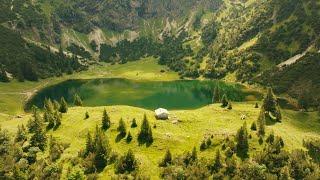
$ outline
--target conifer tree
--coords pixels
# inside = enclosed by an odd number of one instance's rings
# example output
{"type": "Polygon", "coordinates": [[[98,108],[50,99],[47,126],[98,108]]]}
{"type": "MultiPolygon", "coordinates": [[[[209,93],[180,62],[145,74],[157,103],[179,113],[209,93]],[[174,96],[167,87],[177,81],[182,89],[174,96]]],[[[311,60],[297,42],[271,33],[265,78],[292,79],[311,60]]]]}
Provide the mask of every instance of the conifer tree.
{"type": "Polygon", "coordinates": [[[81,99],[79,95],[77,94],[75,94],[74,97],[74,105],[77,106],[83,106],[82,100],[81,99]]]}
{"type": "Polygon", "coordinates": [[[277,99],[274,94],[272,89],[270,88],[268,88],[267,94],[263,101],[263,106],[262,104],[261,110],[263,110],[265,111],[264,116],[265,114],[265,118],[276,119],[277,121],[281,121],[282,118],[280,108],[278,104],[277,99]]]}
{"type": "Polygon", "coordinates": [[[27,140],[27,132],[23,124],[22,126],[18,125],[18,129],[15,137],[15,142],[25,142],[23,141],[27,140]]]}
{"type": "Polygon", "coordinates": [[[206,141],[204,140],[203,140],[200,145],[200,150],[202,151],[206,149],[207,147],[206,141]]]}
{"type": "Polygon", "coordinates": [[[191,159],[192,161],[196,161],[198,157],[196,147],[194,147],[191,154],[191,159]]]}
{"type": "Polygon", "coordinates": [[[227,108],[228,110],[232,110],[233,109],[232,104],[231,102],[228,102],[228,107],[227,108]]]}
{"type": "Polygon", "coordinates": [[[45,132],[41,126],[37,126],[37,128],[35,128],[35,130],[33,134],[30,139],[30,145],[33,147],[37,147],[41,150],[44,151],[46,146],[47,138],[45,132]]]}
{"type": "Polygon", "coordinates": [[[44,102],[44,110],[48,112],[53,112],[54,111],[54,107],[52,102],[50,98],[48,99],[46,98],[44,102]]]}
{"type": "Polygon", "coordinates": [[[66,101],[63,96],[62,98],[61,96],[60,105],[59,112],[63,113],[67,113],[68,109],[68,106],[66,101]]]}
{"type": "Polygon", "coordinates": [[[223,166],[223,164],[221,154],[219,148],[216,152],[214,161],[212,167],[212,172],[215,172],[216,173],[220,171],[220,170],[223,166]]]}
{"type": "Polygon", "coordinates": [[[126,142],[129,143],[132,141],[132,136],[130,131],[129,130],[126,140],[126,142]]]}
{"type": "Polygon", "coordinates": [[[134,171],[138,168],[138,163],[134,155],[132,150],[130,148],[127,153],[119,159],[118,163],[116,165],[116,173],[119,174],[130,173],[134,171]]]}
{"type": "Polygon", "coordinates": [[[89,119],[90,116],[88,112],[86,111],[84,120],[85,119],[89,119]]]}
{"type": "Polygon", "coordinates": [[[261,110],[257,121],[258,129],[258,135],[262,135],[261,136],[265,135],[265,133],[266,119],[264,107],[262,105],[261,110]]]}
{"type": "Polygon", "coordinates": [[[146,114],[144,114],[144,118],[141,126],[141,129],[138,136],[138,141],[141,143],[152,143],[153,141],[152,130],[149,124],[149,122],[146,116],[146,114]]]}
{"type": "Polygon", "coordinates": [[[257,129],[257,127],[256,122],[253,122],[250,129],[253,131],[256,131],[257,129]]]}
{"type": "Polygon", "coordinates": [[[206,142],[206,146],[209,147],[213,144],[212,143],[211,138],[208,138],[206,142]]]}
{"type": "Polygon", "coordinates": [[[110,154],[110,147],[107,140],[104,135],[103,133],[97,125],[96,130],[96,132],[94,142],[94,151],[95,155],[94,162],[95,166],[98,170],[102,170],[107,164],[107,161],[110,154]]]}
{"type": "Polygon", "coordinates": [[[108,130],[110,128],[111,124],[110,118],[106,110],[107,109],[104,109],[102,119],[102,129],[104,130],[108,130]]]}
{"type": "Polygon", "coordinates": [[[167,166],[172,164],[172,155],[169,149],[168,148],[163,159],[160,163],[159,166],[162,167],[167,167],[167,166]]]}
{"type": "Polygon", "coordinates": [[[43,127],[43,120],[40,115],[38,111],[38,108],[37,107],[33,107],[33,114],[32,119],[29,120],[27,125],[29,133],[33,133],[38,129],[43,127]]]}
{"type": "Polygon", "coordinates": [[[57,129],[61,124],[61,118],[62,118],[60,113],[56,111],[54,114],[55,123],[55,127],[53,128],[57,129]]]}
{"type": "Polygon", "coordinates": [[[238,156],[243,157],[247,157],[248,153],[249,146],[248,139],[247,127],[246,122],[245,122],[243,126],[239,129],[236,135],[236,143],[237,141],[236,148],[238,156]]]}
{"type": "Polygon", "coordinates": [[[89,153],[93,153],[94,151],[94,146],[92,137],[90,133],[89,131],[87,134],[86,140],[85,153],[84,151],[86,157],[89,153]]]}
{"type": "Polygon", "coordinates": [[[136,128],[137,127],[137,123],[135,117],[132,121],[131,126],[131,128],[136,128]]]}
{"type": "Polygon", "coordinates": [[[225,93],[222,97],[221,103],[222,103],[221,107],[227,107],[228,105],[228,100],[226,95],[225,93]]]}
{"type": "Polygon", "coordinates": [[[259,108],[259,104],[257,103],[255,103],[255,108],[259,108]]]}
{"type": "Polygon", "coordinates": [[[123,119],[122,118],[119,120],[119,124],[117,130],[121,136],[125,136],[126,134],[126,125],[123,119]]]}
{"type": "Polygon", "coordinates": [[[53,101],[53,106],[56,111],[59,111],[60,109],[60,105],[58,101],[56,100],[53,101]]]}

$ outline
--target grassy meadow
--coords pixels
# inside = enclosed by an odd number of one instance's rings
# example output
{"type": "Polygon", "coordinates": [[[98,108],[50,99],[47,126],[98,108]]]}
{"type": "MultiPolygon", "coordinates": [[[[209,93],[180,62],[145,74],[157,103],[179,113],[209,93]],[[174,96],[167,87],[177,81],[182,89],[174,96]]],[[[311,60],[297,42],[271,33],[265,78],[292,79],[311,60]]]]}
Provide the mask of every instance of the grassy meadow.
{"type": "MultiPolygon", "coordinates": [[[[228,110],[220,107],[220,104],[214,104],[191,110],[184,110],[170,111],[170,119],[166,121],[156,120],[153,111],[134,107],[124,106],[88,107],[70,107],[68,113],[63,114],[61,126],[56,131],[50,130],[47,134],[58,138],[62,142],[70,144],[70,147],[65,150],[60,161],[67,161],[71,158],[77,156],[79,151],[85,147],[86,135],[88,131],[93,132],[96,126],[101,124],[102,113],[105,108],[111,119],[112,124],[110,129],[106,133],[108,139],[113,151],[121,155],[131,149],[139,161],[139,172],[149,176],[153,179],[159,179],[160,168],[158,167],[158,163],[163,156],[168,147],[174,156],[182,153],[186,151],[191,151],[193,147],[197,148],[200,157],[214,157],[214,152],[218,148],[225,137],[233,137],[246,120],[249,129],[252,122],[256,120],[259,114],[260,108],[254,108],[256,101],[250,101],[233,103],[233,110],[228,110]],[[137,137],[144,114],[146,114],[152,126],[154,141],[152,145],[148,147],[138,144],[137,137]],[[117,140],[117,128],[120,117],[126,121],[127,132],[130,131],[133,137],[132,142],[128,143],[123,139],[117,140]],[[206,137],[211,137],[213,135],[213,145],[204,151],[199,151],[199,147],[202,140],[206,137]],[[133,118],[137,118],[138,128],[131,129],[130,125],[133,118]],[[84,119],[86,111],[90,115],[89,119],[84,119]],[[245,120],[240,119],[242,115],[246,116],[245,120]]],[[[160,70],[168,68],[156,64],[154,59],[144,59],[143,61],[131,62],[124,65],[93,65],[88,71],[62,77],[43,80],[36,82],[13,82],[6,84],[0,84],[0,91],[1,95],[0,104],[0,124],[3,129],[7,129],[13,136],[16,131],[17,125],[26,124],[31,115],[23,112],[23,102],[41,88],[61,82],[67,79],[81,79],[117,77],[139,80],[166,81],[177,80],[179,76],[172,72],[160,73],[160,70]],[[15,115],[22,115],[20,118],[15,115]]],[[[283,119],[282,123],[271,124],[267,128],[267,134],[272,132],[283,137],[287,149],[303,148],[302,143],[303,139],[310,137],[320,137],[320,121],[317,113],[311,113],[297,112],[289,110],[282,110],[283,119]]],[[[248,130],[252,137],[249,141],[250,143],[250,153],[255,153],[264,146],[259,144],[256,132],[248,130]]],[[[99,176],[102,179],[110,179],[114,173],[114,166],[109,164],[99,176]]],[[[63,176],[66,176],[66,167],[63,171],[63,176]]]]}

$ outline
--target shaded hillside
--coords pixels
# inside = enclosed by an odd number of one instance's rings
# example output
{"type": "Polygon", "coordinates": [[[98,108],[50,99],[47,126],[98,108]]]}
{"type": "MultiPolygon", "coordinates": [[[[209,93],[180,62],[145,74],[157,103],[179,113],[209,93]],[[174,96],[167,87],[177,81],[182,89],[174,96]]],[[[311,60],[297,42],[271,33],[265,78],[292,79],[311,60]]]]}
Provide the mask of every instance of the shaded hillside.
{"type": "Polygon", "coordinates": [[[40,78],[45,78],[53,76],[59,76],[63,73],[71,73],[75,70],[79,70],[84,68],[78,61],[76,58],[69,58],[64,55],[50,52],[50,49],[44,49],[33,44],[29,43],[22,39],[20,35],[0,25],[0,65],[1,69],[11,74],[16,78],[22,81],[25,80],[29,80],[34,81],[40,78]]]}

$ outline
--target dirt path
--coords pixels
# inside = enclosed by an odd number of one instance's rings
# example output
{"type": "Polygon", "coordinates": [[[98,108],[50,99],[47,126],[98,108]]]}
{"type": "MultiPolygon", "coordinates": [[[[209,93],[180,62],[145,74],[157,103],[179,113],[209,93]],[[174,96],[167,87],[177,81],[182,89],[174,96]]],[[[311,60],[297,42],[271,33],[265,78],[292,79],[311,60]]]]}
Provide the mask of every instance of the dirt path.
{"type": "Polygon", "coordinates": [[[282,68],[289,65],[293,64],[305,56],[314,46],[314,44],[311,45],[302,53],[292,57],[289,59],[277,65],[277,67],[282,68]]]}

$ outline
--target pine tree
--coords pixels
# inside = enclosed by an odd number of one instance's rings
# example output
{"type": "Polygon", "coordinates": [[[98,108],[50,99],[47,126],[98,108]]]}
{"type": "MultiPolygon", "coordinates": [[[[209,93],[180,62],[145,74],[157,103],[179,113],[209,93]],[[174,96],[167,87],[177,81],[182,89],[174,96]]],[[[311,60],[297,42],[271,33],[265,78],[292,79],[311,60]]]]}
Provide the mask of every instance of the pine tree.
{"type": "Polygon", "coordinates": [[[54,107],[52,102],[50,98],[48,99],[46,98],[44,102],[44,110],[48,112],[53,112],[54,111],[54,107]]]}
{"type": "Polygon", "coordinates": [[[94,146],[92,138],[90,132],[89,133],[88,131],[86,140],[85,153],[84,151],[86,157],[89,153],[93,153],[94,151],[94,146]]]}
{"type": "Polygon", "coordinates": [[[63,113],[67,113],[68,109],[68,107],[67,103],[64,98],[65,97],[61,97],[60,104],[59,112],[63,113]]]}
{"type": "Polygon", "coordinates": [[[247,127],[246,122],[245,122],[243,126],[239,129],[236,135],[236,143],[237,141],[236,148],[238,156],[243,157],[247,157],[248,153],[249,146],[248,139],[247,127]]]}
{"type": "Polygon", "coordinates": [[[25,142],[23,141],[27,140],[27,132],[23,124],[22,126],[18,125],[18,129],[15,137],[15,142],[25,142]]]}
{"type": "Polygon", "coordinates": [[[265,116],[271,119],[274,119],[278,121],[281,121],[282,117],[281,118],[281,113],[280,108],[278,104],[277,99],[274,94],[272,89],[270,88],[268,88],[267,94],[263,101],[263,104],[261,108],[262,109],[265,111],[265,116]]]}
{"type": "Polygon", "coordinates": [[[118,126],[117,130],[121,136],[125,136],[126,134],[126,125],[123,119],[121,118],[119,122],[119,126],[118,126]]]}
{"type": "Polygon", "coordinates": [[[253,131],[256,131],[257,129],[257,127],[256,122],[253,122],[250,129],[253,131]]]}
{"type": "Polygon", "coordinates": [[[77,106],[83,106],[82,100],[81,99],[79,95],[77,94],[75,94],[74,97],[74,105],[77,106]]]}
{"type": "Polygon", "coordinates": [[[104,109],[102,119],[102,129],[104,130],[108,130],[110,128],[111,124],[110,118],[106,110],[107,109],[104,109]]]}
{"type": "Polygon", "coordinates": [[[85,119],[89,119],[90,116],[88,112],[86,111],[84,120],[85,119]]]}
{"type": "Polygon", "coordinates": [[[62,117],[60,113],[56,111],[54,114],[55,124],[54,129],[57,129],[61,124],[61,119],[62,117]]]}
{"type": "Polygon", "coordinates": [[[53,106],[56,111],[59,111],[60,109],[60,105],[58,101],[56,100],[53,101],[53,106]]]}
{"type": "Polygon", "coordinates": [[[119,159],[118,163],[116,165],[116,173],[119,174],[130,173],[134,171],[138,168],[138,164],[133,153],[131,149],[129,149],[127,153],[119,159]]]}
{"type": "Polygon", "coordinates": [[[219,148],[216,152],[215,158],[212,166],[212,172],[216,172],[215,173],[219,172],[222,167],[223,169],[223,164],[221,154],[219,148]]]}
{"type": "Polygon", "coordinates": [[[95,155],[94,162],[95,166],[98,170],[102,170],[107,164],[107,161],[110,154],[110,150],[108,142],[103,133],[97,125],[96,130],[96,132],[94,142],[94,150],[95,155]]]}
{"type": "Polygon", "coordinates": [[[259,104],[257,103],[255,103],[255,108],[259,108],[259,104]]]}
{"type": "Polygon", "coordinates": [[[137,127],[137,123],[135,117],[132,121],[131,128],[136,128],[137,127]]]}
{"type": "Polygon", "coordinates": [[[212,143],[211,138],[208,138],[206,142],[206,146],[209,147],[210,147],[212,143]]]}
{"type": "Polygon", "coordinates": [[[227,107],[228,105],[228,100],[226,95],[225,93],[222,97],[221,103],[222,103],[221,107],[227,107]]]}
{"type": "Polygon", "coordinates": [[[33,135],[31,136],[30,141],[30,145],[33,147],[37,147],[41,150],[44,151],[46,146],[47,138],[45,132],[42,128],[41,126],[38,126],[35,130],[33,135]]]}
{"type": "Polygon", "coordinates": [[[206,149],[207,147],[206,141],[204,140],[203,140],[200,145],[200,150],[202,151],[206,149]]]}
{"type": "Polygon", "coordinates": [[[220,102],[220,91],[218,86],[215,86],[213,94],[212,103],[216,103],[220,102]]]}
{"type": "Polygon", "coordinates": [[[196,147],[194,147],[191,154],[191,159],[192,161],[196,161],[198,157],[196,147]]]}
{"type": "Polygon", "coordinates": [[[43,120],[38,112],[38,108],[37,107],[33,107],[33,114],[32,118],[34,118],[29,120],[27,125],[29,133],[33,133],[37,131],[36,130],[43,127],[44,126],[43,124],[43,120]]]}
{"type": "Polygon", "coordinates": [[[264,107],[262,105],[261,110],[257,121],[258,129],[258,135],[262,135],[261,136],[265,135],[265,128],[266,124],[265,113],[264,107]]]}
{"type": "Polygon", "coordinates": [[[126,142],[129,143],[132,141],[132,136],[129,130],[126,140],[126,142]]]}
{"type": "Polygon", "coordinates": [[[144,114],[144,118],[141,126],[141,129],[138,136],[138,141],[141,143],[152,143],[153,141],[152,130],[149,124],[149,122],[146,116],[146,114],[144,114]]]}
{"type": "Polygon", "coordinates": [[[169,149],[167,149],[166,153],[163,159],[159,164],[160,167],[167,167],[167,166],[172,164],[172,155],[169,149]]]}

